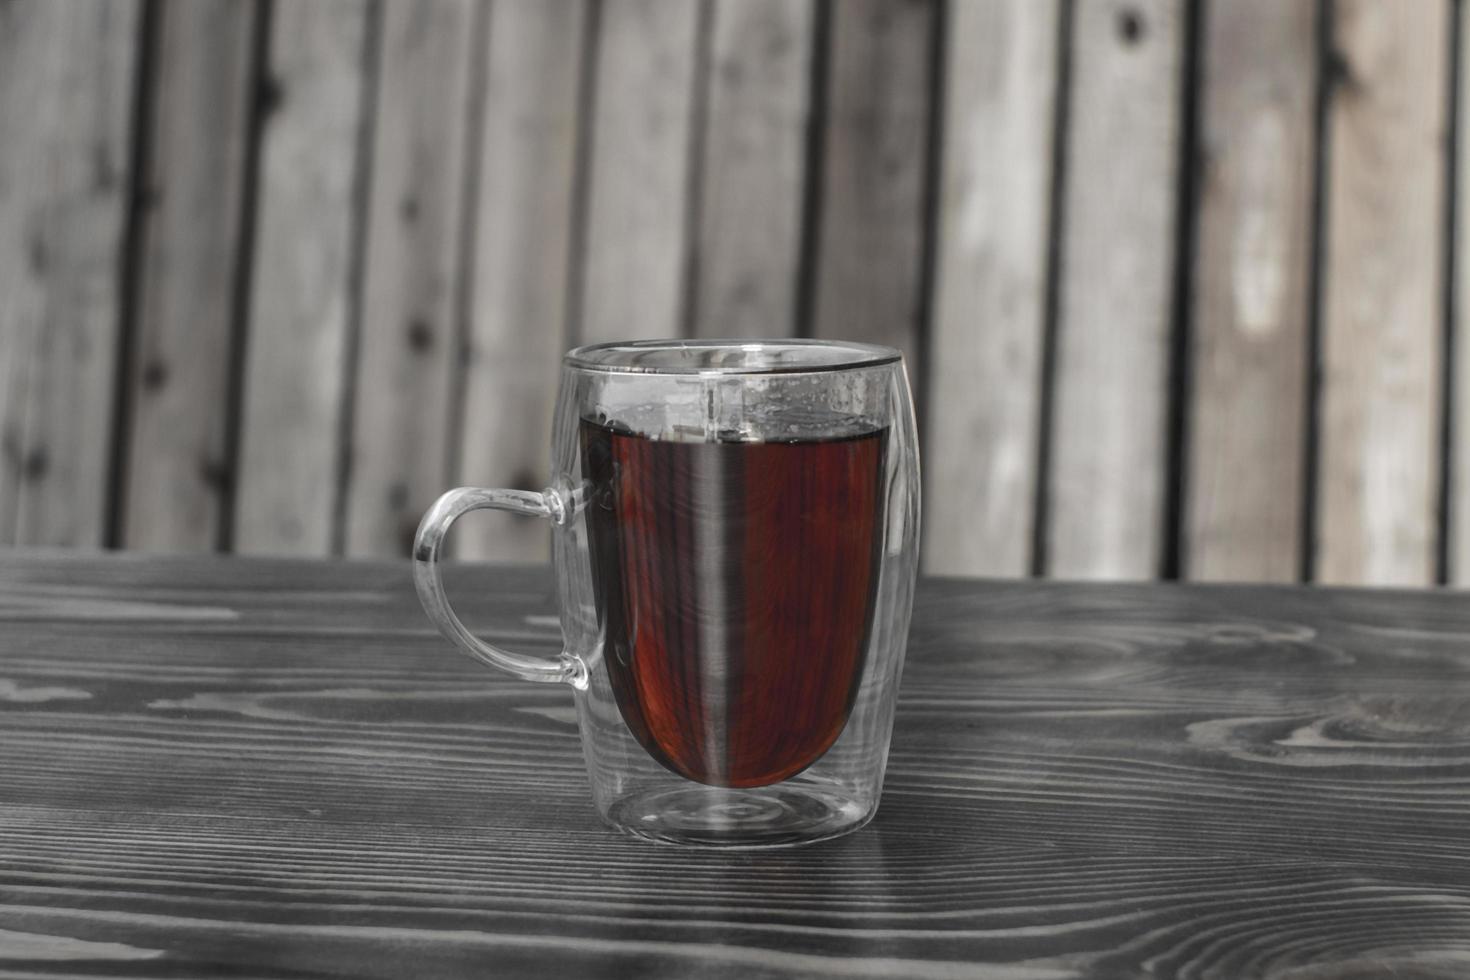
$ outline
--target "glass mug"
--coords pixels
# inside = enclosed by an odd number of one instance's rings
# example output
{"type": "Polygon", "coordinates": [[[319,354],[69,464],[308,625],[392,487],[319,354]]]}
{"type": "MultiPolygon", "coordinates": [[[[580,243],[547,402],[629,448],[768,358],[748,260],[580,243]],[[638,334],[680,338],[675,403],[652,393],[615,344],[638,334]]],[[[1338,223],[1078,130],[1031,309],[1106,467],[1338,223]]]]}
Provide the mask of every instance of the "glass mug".
{"type": "Polygon", "coordinates": [[[446,637],[477,659],[528,680],[568,682],[574,689],[580,733],[597,812],[617,830],[659,841],[738,847],[789,845],[829,838],[860,828],[876,811],[886,761],[915,581],[920,499],[915,421],[901,354],[888,348],[844,342],[780,341],[646,341],[585,346],[564,356],[554,424],[552,484],[543,492],[469,488],[450,490],[429,509],[419,528],[413,553],[416,586],[426,611],[446,637]],[[439,562],[443,538],[457,517],[484,507],[549,519],[565,651],[555,661],[501,650],[472,635],[447,604],[439,562]]]}

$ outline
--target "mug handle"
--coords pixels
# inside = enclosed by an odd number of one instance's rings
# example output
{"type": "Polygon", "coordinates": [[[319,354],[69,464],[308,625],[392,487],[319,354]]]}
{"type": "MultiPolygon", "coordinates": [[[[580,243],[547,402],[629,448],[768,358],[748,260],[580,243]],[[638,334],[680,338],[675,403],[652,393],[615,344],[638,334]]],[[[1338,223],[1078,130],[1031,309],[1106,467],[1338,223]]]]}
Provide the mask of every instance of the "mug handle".
{"type": "Polygon", "coordinates": [[[418,528],[413,549],[413,572],[418,595],[425,610],[443,635],[477,660],[507,671],[524,680],[543,682],[567,682],[580,689],[587,683],[587,670],[581,659],[569,651],[565,651],[555,660],[512,653],[482,641],[468,630],[452,609],[444,589],[440,561],[443,542],[454,521],[471,510],[490,509],[547,518],[557,525],[567,524],[571,511],[561,494],[551,487],[542,492],[462,487],[445,492],[427,511],[418,528]]]}

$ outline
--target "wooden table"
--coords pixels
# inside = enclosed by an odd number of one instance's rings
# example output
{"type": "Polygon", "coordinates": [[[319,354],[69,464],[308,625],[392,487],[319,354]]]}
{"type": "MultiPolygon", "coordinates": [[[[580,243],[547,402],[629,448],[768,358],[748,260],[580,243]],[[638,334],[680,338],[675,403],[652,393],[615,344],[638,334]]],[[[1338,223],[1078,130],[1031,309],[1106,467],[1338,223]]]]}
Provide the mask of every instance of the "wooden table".
{"type": "MultiPolygon", "coordinates": [[[[590,807],[568,689],[519,683],[454,653],[419,612],[406,565],[10,554],[0,558],[0,977],[174,977],[975,977],[1460,977],[1470,966],[1470,602],[1448,593],[929,581],[921,587],[883,806],[874,824],[855,836],[803,849],[733,854],[660,847],[606,831],[590,807]]],[[[483,632],[531,651],[557,648],[549,576],[540,569],[453,569],[459,603],[483,632]]]]}

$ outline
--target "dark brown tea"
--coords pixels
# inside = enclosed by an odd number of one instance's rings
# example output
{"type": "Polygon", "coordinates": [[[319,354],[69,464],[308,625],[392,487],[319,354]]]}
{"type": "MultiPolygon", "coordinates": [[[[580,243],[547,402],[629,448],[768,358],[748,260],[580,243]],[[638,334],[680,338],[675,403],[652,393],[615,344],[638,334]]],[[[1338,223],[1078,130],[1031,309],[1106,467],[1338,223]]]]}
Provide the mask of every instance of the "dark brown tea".
{"type": "Polygon", "coordinates": [[[598,613],[606,627],[604,657],[617,704],[630,730],[655,760],[680,775],[706,784],[734,787],[762,787],[799,773],[820,758],[841,735],[857,693],[868,641],[882,546],[882,488],[888,429],[874,429],[827,439],[781,442],[656,440],[584,419],[581,425],[582,463],[594,489],[587,516],[598,613]]]}

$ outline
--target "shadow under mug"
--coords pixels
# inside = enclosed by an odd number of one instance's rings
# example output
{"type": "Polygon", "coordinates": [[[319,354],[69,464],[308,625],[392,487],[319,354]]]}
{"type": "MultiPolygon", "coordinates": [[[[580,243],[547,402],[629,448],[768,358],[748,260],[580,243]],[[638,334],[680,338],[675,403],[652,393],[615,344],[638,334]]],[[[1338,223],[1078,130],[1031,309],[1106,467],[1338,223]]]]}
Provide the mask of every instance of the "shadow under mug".
{"type": "Polygon", "coordinates": [[[473,657],[529,680],[568,682],[574,689],[580,733],[596,807],[605,821],[623,832],[660,841],[736,847],[780,846],[825,839],[857,829],[873,817],[880,795],[911,609],[919,527],[919,463],[911,398],[901,355],[890,348],[831,341],[645,341],[580,347],[564,357],[553,431],[553,476],[544,492],[459,488],[442,495],[420,524],[413,553],[415,580],[424,608],[442,632],[473,657]],[[470,633],[447,604],[439,563],[443,538],[457,517],[483,507],[539,516],[551,521],[564,651],[556,660],[505,652],[470,633]]]}

